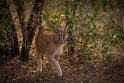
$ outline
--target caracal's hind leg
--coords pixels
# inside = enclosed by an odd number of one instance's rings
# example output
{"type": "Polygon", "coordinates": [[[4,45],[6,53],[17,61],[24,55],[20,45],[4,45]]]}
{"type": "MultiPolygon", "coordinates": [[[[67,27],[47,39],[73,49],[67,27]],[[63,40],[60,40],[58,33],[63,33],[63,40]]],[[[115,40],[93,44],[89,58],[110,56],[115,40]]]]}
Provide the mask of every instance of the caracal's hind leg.
{"type": "Polygon", "coordinates": [[[37,56],[37,66],[38,64],[37,68],[37,72],[42,72],[42,62],[43,64],[42,57],[44,55],[37,52],[36,54],[37,56]]]}

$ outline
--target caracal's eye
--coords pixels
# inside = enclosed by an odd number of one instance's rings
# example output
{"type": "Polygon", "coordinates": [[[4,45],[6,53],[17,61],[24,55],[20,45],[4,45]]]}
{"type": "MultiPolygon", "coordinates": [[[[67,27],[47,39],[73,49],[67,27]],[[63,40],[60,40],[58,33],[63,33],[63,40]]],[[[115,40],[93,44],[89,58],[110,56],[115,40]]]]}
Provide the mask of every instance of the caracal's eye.
{"type": "Polygon", "coordinates": [[[69,35],[63,34],[64,39],[67,40],[68,36],[69,35]]]}

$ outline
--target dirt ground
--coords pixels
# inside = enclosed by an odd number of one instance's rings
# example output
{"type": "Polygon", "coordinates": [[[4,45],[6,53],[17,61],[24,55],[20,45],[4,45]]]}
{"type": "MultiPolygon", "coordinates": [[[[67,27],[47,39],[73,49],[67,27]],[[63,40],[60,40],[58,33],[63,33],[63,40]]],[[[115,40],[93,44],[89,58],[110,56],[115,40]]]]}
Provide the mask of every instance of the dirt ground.
{"type": "Polygon", "coordinates": [[[96,69],[93,65],[87,62],[81,61],[77,61],[73,58],[66,55],[61,56],[60,64],[62,68],[63,74],[63,76],[62,77],[58,77],[53,73],[52,68],[48,63],[46,59],[44,59],[43,68],[43,72],[41,73],[37,73],[36,70],[37,65],[36,62],[36,57],[32,55],[31,54],[28,62],[22,62],[19,60],[19,56],[7,61],[3,66],[0,66],[0,83],[124,83],[124,61],[120,64],[106,66],[102,67],[97,70],[96,69]]]}

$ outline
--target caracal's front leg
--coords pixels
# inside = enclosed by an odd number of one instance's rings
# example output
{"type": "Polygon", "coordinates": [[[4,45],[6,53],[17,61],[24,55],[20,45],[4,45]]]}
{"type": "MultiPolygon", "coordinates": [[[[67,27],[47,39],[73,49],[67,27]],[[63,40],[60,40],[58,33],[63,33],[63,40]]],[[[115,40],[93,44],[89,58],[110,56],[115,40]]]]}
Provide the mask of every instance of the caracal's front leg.
{"type": "Polygon", "coordinates": [[[58,63],[59,63],[60,54],[54,56],[58,63]]]}
{"type": "Polygon", "coordinates": [[[48,58],[50,62],[53,66],[58,76],[62,76],[62,71],[60,66],[58,62],[54,57],[55,56],[48,56],[48,58]]]}

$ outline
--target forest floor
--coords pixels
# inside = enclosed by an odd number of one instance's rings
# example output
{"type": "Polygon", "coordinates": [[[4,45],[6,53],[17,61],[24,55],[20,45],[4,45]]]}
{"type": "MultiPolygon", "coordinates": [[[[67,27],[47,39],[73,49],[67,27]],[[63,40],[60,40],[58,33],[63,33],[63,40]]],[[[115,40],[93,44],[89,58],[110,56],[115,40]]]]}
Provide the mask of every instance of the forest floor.
{"type": "Polygon", "coordinates": [[[97,69],[91,64],[87,62],[79,60],[75,60],[75,58],[71,57],[70,57],[66,55],[61,56],[60,62],[61,68],[62,66],[63,76],[61,77],[56,77],[52,70],[51,66],[49,65],[47,60],[45,59],[44,58],[43,68],[43,72],[41,73],[37,73],[36,70],[37,65],[36,61],[36,57],[34,55],[30,55],[29,58],[28,62],[22,62],[19,60],[19,56],[16,57],[12,59],[7,61],[3,66],[0,66],[0,83],[14,83],[12,82],[21,83],[124,83],[124,60],[122,63],[114,65],[108,65],[101,67],[97,69]]]}

